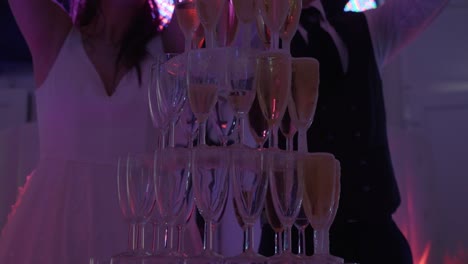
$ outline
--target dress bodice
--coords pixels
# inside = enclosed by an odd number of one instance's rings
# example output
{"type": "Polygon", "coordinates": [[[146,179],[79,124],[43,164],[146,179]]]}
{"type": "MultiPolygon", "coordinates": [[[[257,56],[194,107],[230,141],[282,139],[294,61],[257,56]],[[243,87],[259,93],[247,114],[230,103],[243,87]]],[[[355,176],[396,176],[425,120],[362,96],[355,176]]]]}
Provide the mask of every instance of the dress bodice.
{"type": "Polygon", "coordinates": [[[152,129],[147,100],[147,91],[151,59],[149,55],[141,64],[141,84],[139,84],[137,73],[135,69],[129,71],[122,79],[111,96],[107,95],[100,77],[84,49],[81,35],[77,29],[72,29],[64,43],[60,52],[46,79],[36,92],[37,116],[38,120],[40,144],[40,159],[48,158],[72,160],[91,162],[114,162],[118,156],[130,152],[142,152],[151,148],[151,139],[155,136],[152,129]]]}

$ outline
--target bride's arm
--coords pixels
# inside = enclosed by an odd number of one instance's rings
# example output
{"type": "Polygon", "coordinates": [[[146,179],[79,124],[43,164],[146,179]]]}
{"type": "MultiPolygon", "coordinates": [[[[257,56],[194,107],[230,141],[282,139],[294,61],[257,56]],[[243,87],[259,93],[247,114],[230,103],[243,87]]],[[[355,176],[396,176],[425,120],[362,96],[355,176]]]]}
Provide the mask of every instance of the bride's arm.
{"type": "Polygon", "coordinates": [[[68,15],[61,7],[50,0],[8,0],[13,14],[20,30],[27,43],[33,59],[34,75],[37,87],[41,85],[53,64],[67,35],[71,28],[72,24],[71,18],[68,15]]]}

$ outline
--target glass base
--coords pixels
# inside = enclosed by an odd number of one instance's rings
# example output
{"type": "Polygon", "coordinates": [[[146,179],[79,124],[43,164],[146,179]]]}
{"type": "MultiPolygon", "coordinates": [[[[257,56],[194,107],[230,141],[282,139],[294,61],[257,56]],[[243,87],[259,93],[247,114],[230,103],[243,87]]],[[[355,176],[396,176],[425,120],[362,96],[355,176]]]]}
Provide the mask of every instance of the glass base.
{"type": "Polygon", "coordinates": [[[118,254],[111,257],[110,263],[113,264],[140,264],[143,258],[145,258],[151,255],[150,253],[146,252],[124,252],[119,254],[118,254]]]}
{"type": "Polygon", "coordinates": [[[193,256],[186,259],[184,263],[187,264],[223,264],[224,262],[224,257],[216,252],[204,250],[200,255],[193,256]]]}
{"type": "Polygon", "coordinates": [[[284,252],[278,255],[275,255],[269,258],[268,259],[267,263],[270,264],[302,264],[304,263],[304,259],[297,255],[293,254],[289,252],[284,252]]]}
{"type": "Polygon", "coordinates": [[[167,255],[163,256],[159,255],[155,255],[153,256],[147,257],[142,259],[141,264],[184,264],[185,259],[179,256],[173,256],[167,255]]]}
{"type": "Polygon", "coordinates": [[[224,263],[227,264],[266,264],[268,259],[264,256],[256,253],[255,252],[251,252],[249,253],[245,252],[241,254],[233,257],[227,258],[224,263]]]}

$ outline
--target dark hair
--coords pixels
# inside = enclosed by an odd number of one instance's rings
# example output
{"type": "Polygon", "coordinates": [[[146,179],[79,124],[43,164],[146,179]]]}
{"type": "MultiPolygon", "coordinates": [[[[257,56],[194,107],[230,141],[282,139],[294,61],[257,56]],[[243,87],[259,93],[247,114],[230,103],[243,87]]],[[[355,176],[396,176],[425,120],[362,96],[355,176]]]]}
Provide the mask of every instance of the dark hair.
{"type": "Polygon", "coordinates": [[[322,4],[324,8],[324,10],[327,16],[327,18],[331,18],[344,12],[344,9],[349,0],[329,0],[327,1],[322,1],[322,4]]]}
{"type": "MultiPolygon", "coordinates": [[[[136,67],[138,75],[139,82],[141,85],[141,72],[140,61],[143,59],[147,52],[146,47],[147,43],[157,34],[157,29],[160,22],[156,3],[152,0],[147,0],[141,8],[136,13],[127,32],[123,37],[117,59],[117,63],[121,63],[128,68],[136,67]]],[[[101,12],[100,7],[101,0],[87,0],[85,1],[79,1],[83,3],[78,8],[75,23],[80,28],[88,26],[99,13],[101,12]]]]}

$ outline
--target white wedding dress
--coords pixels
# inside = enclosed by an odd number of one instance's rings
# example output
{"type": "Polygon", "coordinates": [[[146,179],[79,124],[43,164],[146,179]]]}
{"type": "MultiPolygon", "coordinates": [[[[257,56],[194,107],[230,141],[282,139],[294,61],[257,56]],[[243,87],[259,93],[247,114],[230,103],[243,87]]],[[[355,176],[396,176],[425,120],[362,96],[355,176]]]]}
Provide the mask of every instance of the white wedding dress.
{"type": "Polygon", "coordinates": [[[119,156],[129,152],[141,153],[154,149],[154,138],[156,134],[153,130],[148,108],[147,95],[151,56],[147,57],[141,64],[142,74],[142,82],[139,86],[136,70],[129,71],[121,80],[112,96],[107,95],[100,77],[83,48],[81,36],[78,30],[72,28],[48,76],[36,93],[37,113],[40,143],[40,162],[21,190],[16,203],[12,208],[8,221],[0,236],[0,264],[88,264],[90,257],[101,259],[109,259],[111,255],[127,250],[127,225],[123,220],[117,198],[116,169],[116,162],[119,156]]]}

